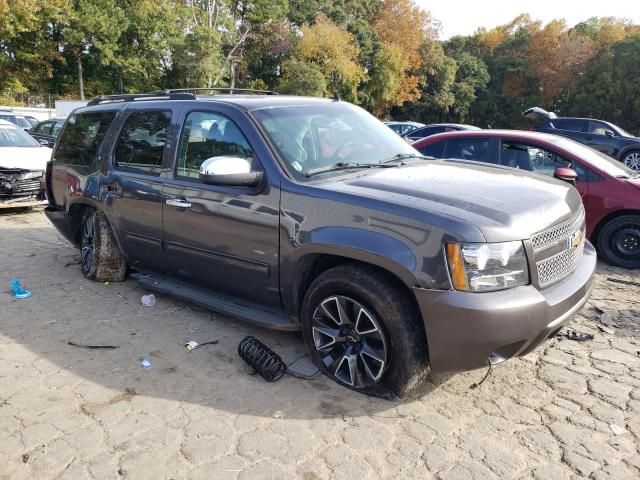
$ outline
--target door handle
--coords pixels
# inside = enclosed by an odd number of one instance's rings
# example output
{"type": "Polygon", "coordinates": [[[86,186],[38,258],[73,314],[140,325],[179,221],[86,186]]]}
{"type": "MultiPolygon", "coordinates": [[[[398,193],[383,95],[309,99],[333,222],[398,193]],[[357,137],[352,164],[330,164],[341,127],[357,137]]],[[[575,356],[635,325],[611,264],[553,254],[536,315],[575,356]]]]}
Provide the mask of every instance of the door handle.
{"type": "Polygon", "coordinates": [[[172,206],[178,208],[191,208],[192,204],[189,202],[183,199],[167,199],[166,202],[167,205],[172,206]]]}

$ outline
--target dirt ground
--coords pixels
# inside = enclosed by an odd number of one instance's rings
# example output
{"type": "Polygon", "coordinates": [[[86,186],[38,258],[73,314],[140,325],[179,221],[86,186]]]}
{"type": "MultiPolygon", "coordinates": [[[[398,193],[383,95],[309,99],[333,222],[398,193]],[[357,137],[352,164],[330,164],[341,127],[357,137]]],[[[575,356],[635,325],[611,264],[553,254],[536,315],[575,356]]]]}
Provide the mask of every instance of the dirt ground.
{"type": "Polygon", "coordinates": [[[434,386],[418,399],[399,403],[373,399],[351,392],[322,377],[306,381],[288,376],[274,384],[250,374],[236,351],[239,341],[248,333],[262,339],[290,363],[305,353],[295,334],[267,331],[160,296],[155,307],[142,307],[140,298],[145,292],[131,279],[119,284],[92,283],[81,276],[77,253],[49,224],[42,212],[0,214],[0,468],[0,479],[184,479],[269,478],[277,479],[530,478],[559,480],[573,478],[640,479],[640,273],[598,265],[597,284],[589,303],[570,325],[574,330],[595,334],[594,340],[581,342],[556,337],[525,358],[512,360],[494,368],[486,382],[474,390],[469,387],[483,377],[483,370],[456,375],[434,386]],[[15,276],[34,294],[27,300],[14,300],[8,282],[15,276]],[[188,340],[220,342],[189,352],[181,345],[188,340]],[[90,350],[71,346],[67,342],[118,346],[110,350],[90,350]],[[143,358],[151,359],[152,367],[144,370],[138,363],[143,358]],[[597,328],[603,310],[605,325],[613,334],[597,328]]]}

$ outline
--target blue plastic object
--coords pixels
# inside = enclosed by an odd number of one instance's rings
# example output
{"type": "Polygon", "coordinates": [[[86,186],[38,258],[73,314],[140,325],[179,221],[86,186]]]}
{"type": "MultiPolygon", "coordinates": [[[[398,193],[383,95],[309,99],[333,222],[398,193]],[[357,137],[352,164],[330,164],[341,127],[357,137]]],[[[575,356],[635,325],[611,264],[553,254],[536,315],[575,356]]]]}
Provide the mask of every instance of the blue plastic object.
{"type": "Polygon", "coordinates": [[[24,299],[28,298],[32,296],[31,292],[22,288],[18,280],[14,278],[11,281],[14,297],[17,299],[24,299]]]}

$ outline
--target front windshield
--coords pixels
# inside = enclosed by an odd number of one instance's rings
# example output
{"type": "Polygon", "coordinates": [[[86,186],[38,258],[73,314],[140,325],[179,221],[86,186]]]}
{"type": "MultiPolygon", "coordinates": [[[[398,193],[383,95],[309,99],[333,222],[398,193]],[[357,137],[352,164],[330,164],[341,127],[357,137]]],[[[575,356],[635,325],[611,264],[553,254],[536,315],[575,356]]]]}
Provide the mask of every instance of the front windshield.
{"type": "Polygon", "coordinates": [[[616,125],[615,124],[615,128],[620,132],[621,136],[628,137],[635,137],[635,136],[628,132],[616,125]]]}
{"type": "Polygon", "coordinates": [[[265,131],[283,160],[287,169],[298,179],[303,179],[311,172],[337,165],[352,164],[380,164],[389,160],[396,155],[421,155],[417,151],[381,122],[361,108],[342,102],[333,103],[264,108],[253,111],[253,115],[265,131]]]}
{"type": "Polygon", "coordinates": [[[32,137],[22,130],[13,126],[4,125],[0,125],[0,147],[38,147],[40,146],[32,137]]]}
{"type": "Polygon", "coordinates": [[[569,139],[561,137],[556,137],[550,140],[560,147],[566,150],[573,155],[588,162],[592,166],[606,173],[615,177],[619,177],[634,178],[638,173],[631,169],[620,162],[612,158],[605,154],[585,145],[569,139]]]}

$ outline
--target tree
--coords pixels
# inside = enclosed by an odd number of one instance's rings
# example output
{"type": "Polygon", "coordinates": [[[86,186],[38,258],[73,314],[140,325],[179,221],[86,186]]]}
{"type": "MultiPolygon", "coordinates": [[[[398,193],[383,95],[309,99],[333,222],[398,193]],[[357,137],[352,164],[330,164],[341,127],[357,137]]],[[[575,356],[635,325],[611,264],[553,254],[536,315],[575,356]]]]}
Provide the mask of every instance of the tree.
{"type": "Polygon", "coordinates": [[[352,100],[356,99],[356,87],[367,77],[358,62],[359,48],[353,35],[335,24],[325,15],[321,13],[316,16],[315,25],[304,24],[301,29],[301,34],[294,49],[293,57],[300,61],[316,65],[325,77],[328,89],[338,92],[344,97],[352,100]]]}
{"type": "Polygon", "coordinates": [[[313,64],[305,63],[295,60],[290,60],[284,64],[283,68],[284,72],[279,89],[282,93],[297,95],[316,96],[324,96],[327,90],[327,83],[324,75],[320,68],[313,64]]]}

